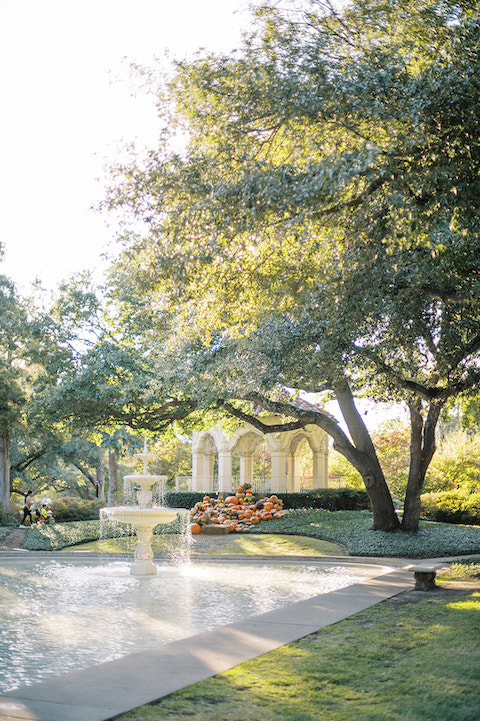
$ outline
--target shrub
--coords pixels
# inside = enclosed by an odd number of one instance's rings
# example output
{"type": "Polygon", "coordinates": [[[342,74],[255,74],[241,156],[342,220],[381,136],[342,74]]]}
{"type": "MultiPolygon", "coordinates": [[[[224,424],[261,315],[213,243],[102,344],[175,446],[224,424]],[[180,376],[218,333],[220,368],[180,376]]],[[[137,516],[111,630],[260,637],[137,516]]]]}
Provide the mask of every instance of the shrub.
{"type": "MultiPolygon", "coordinates": [[[[284,508],[321,508],[332,511],[345,510],[363,510],[370,507],[368,496],[365,490],[345,488],[339,489],[328,488],[324,489],[316,489],[307,493],[275,493],[284,502],[284,508]]],[[[192,509],[197,502],[201,502],[206,493],[200,492],[170,492],[165,495],[165,505],[169,507],[192,509]]],[[[259,493],[254,496],[260,498],[259,493]]]]}
{"type": "MultiPolygon", "coordinates": [[[[170,508],[181,508],[190,509],[194,507],[197,502],[201,502],[204,496],[209,495],[204,492],[192,491],[186,492],[168,492],[165,494],[164,505],[170,508]]],[[[212,495],[216,495],[213,492],[212,495]]]]}
{"type": "Polygon", "coordinates": [[[480,493],[473,493],[463,489],[458,489],[449,491],[423,494],[421,497],[422,507],[422,514],[428,518],[437,521],[451,523],[480,525],[480,493]]]}
{"type": "Polygon", "coordinates": [[[426,492],[436,492],[452,490],[460,486],[468,491],[473,491],[476,487],[480,488],[480,434],[472,435],[465,431],[458,431],[447,436],[441,443],[428,469],[424,487],[426,492]]]}
{"type": "Polygon", "coordinates": [[[361,475],[343,455],[332,449],[329,458],[329,475],[331,479],[340,479],[341,485],[351,489],[364,489],[364,483],[361,475]]]}
{"type": "Polygon", "coordinates": [[[19,521],[20,521],[23,514],[18,508],[12,507],[10,511],[5,510],[2,504],[0,502],[0,526],[5,526],[18,525],[19,521]]]}
{"type": "Polygon", "coordinates": [[[99,520],[99,509],[105,505],[105,501],[101,501],[97,499],[93,500],[85,500],[72,496],[57,498],[51,502],[51,507],[54,517],[57,522],[62,521],[72,521],[95,520],[99,520]]]}
{"type": "Polygon", "coordinates": [[[331,511],[350,510],[363,510],[370,507],[368,496],[365,490],[347,488],[341,489],[325,488],[327,489],[318,489],[305,493],[279,493],[275,494],[283,501],[284,509],[312,508],[319,508],[331,511]]]}

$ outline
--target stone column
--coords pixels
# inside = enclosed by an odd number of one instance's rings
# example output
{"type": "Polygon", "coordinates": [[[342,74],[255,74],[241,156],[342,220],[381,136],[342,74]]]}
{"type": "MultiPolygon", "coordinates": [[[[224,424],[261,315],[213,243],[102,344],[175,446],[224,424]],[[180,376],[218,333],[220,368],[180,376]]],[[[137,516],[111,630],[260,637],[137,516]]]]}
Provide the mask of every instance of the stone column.
{"type": "Polygon", "coordinates": [[[249,453],[244,453],[246,454],[240,455],[240,485],[243,485],[245,483],[253,483],[253,454],[249,453]]]}
{"type": "Polygon", "coordinates": [[[280,492],[282,493],[287,492],[287,482],[286,459],[286,452],[282,450],[271,450],[271,488],[272,492],[280,492]]]}
{"type": "Polygon", "coordinates": [[[324,488],[328,487],[328,453],[321,451],[313,451],[313,488],[324,488]]]}
{"type": "Polygon", "coordinates": [[[193,462],[192,491],[209,492],[213,490],[213,478],[214,458],[213,454],[200,452],[194,455],[193,462]]]}
{"type": "Polygon", "coordinates": [[[230,450],[221,450],[218,454],[218,491],[221,492],[230,494],[232,491],[232,455],[230,450]]]}

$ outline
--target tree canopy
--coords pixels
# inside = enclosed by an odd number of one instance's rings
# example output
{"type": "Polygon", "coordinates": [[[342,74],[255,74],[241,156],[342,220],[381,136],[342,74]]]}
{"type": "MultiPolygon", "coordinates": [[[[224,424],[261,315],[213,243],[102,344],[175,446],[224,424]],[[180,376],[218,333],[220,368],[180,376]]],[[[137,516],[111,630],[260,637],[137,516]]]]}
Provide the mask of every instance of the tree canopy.
{"type": "Polygon", "coordinates": [[[115,168],[106,206],[125,213],[124,251],[113,272],[118,302],[132,309],[139,295],[143,300],[133,315],[165,382],[157,392],[175,388],[192,404],[215,402],[232,413],[245,413],[241,400],[304,422],[320,424],[333,436],[337,449],[359,469],[371,497],[376,528],[392,529],[399,525],[374,448],[354,401],[354,393],[407,401],[411,416],[411,463],[402,525],[410,531],[418,526],[420,490],[435,447],[435,429],[441,409],[452,400],[477,389],[480,378],[479,288],[480,274],[478,201],[480,190],[480,58],[478,6],[470,0],[356,0],[337,10],[328,2],[313,1],[305,3],[265,4],[256,8],[254,26],[239,51],[226,55],[200,55],[193,61],[176,62],[171,74],[159,81],[157,93],[162,132],[158,148],[115,168]],[[307,392],[334,391],[350,433],[346,435],[326,413],[308,414],[285,396],[285,388],[307,392]]]}

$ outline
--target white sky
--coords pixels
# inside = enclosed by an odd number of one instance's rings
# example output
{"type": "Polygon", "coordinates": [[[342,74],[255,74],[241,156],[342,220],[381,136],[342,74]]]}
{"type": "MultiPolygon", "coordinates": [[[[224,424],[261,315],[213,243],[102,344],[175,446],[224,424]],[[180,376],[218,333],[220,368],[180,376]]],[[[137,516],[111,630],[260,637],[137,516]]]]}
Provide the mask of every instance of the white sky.
{"type": "Polygon", "coordinates": [[[115,234],[115,229],[107,224],[110,220],[88,209],[103,196],[104,161],[115,158],[120,143],[135,140],[139,146],[154,146],[157,127],[153,97],[140,93],[133,97],[127,71],[129,61],[137,61],[149,66],[168,49],[173,57],[182,57],[202,47],[228,51],[238,46],[241,31],[251,22],[245,0],[63,0],[0,0],[0,82],[1,102],[0,125],[0,240],[5,250],[5,260],[0,265],[0,272],[12,278],[21,293],[38,277],[49,289],[79,270],[99,267],[101,254],[115,234]]]}

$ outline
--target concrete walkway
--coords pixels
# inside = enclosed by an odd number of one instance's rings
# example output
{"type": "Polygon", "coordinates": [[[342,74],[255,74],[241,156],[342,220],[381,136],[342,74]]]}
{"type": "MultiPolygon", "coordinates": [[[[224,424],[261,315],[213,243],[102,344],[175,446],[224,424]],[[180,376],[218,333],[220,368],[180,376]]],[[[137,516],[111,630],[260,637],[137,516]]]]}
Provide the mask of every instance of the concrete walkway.
{"type": "MultiPolygon", "coordinates": [[[[336,591],[292,604],[281,609],[256,616],[178,641],[124,657],[120,659],[56,677],[34,685],[20,687],[0,697],[0,721],[27,719],[31,721],[105,721],[117,715],[154,701],[191,684],[217,674],[321,629],[413,587],[413,575],[404,561],[403,568],[336,591]]],[[[354,559],[369,564],[374,559],[354,559]]],[[[392,559],[378,559],[385,566],[392,559]]],[[[350,561],[351,557],[342,557],[343,561],[350,561]]],[[[322,557],[327,563],[330,557],[322,557]]]]}

